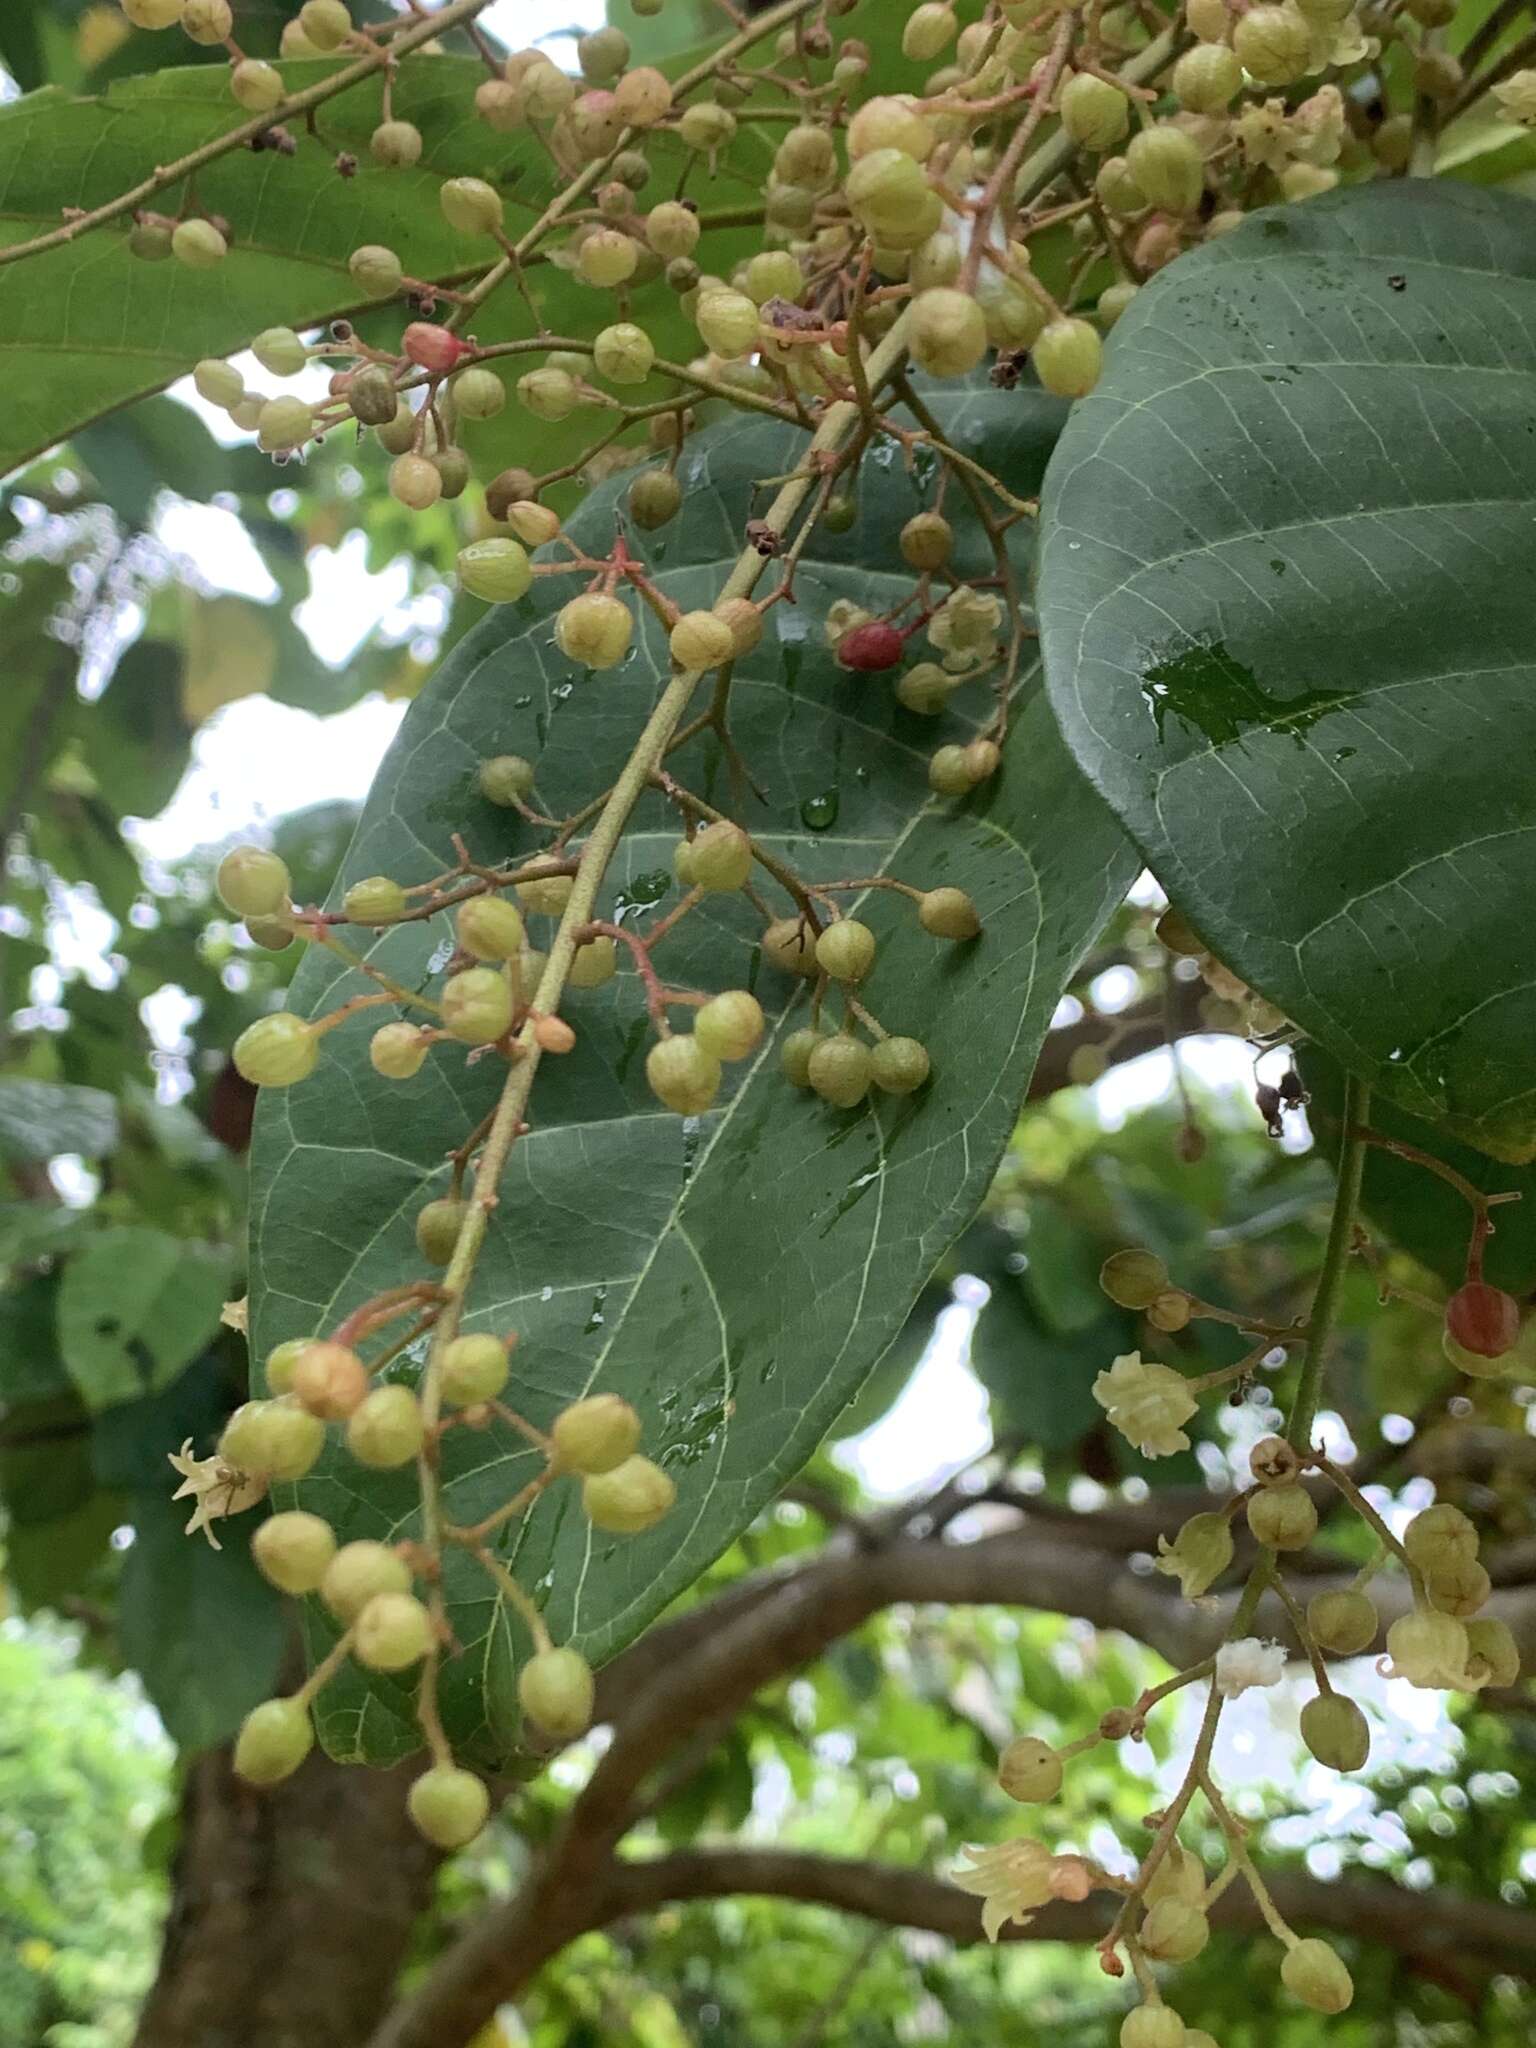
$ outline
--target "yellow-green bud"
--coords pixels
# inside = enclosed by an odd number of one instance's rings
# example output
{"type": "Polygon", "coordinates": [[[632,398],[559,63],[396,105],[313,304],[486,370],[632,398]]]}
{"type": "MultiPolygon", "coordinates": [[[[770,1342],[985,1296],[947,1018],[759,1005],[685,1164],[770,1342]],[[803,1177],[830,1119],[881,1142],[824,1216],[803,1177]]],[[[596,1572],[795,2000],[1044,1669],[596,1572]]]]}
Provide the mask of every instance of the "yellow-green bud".
{"type": "Polygon", "coordinates": [[[376,1387],[353,1412],[346,1424],[346,1446],[354,1458],[372,1469],[391,1470],[415,1459],[425,1438],[422,1411],[414,1393],[403,1384],[376,1387]]]}
{"type": "Polygon", "coordinates": [[[646,1079],[653,1093],[664,1106],[681,1115],[701,1115],[714,1104],[722,1079],[721,1062],[698,1044],[691,1034],[680,1033],[658,1041],[651,1049],[646,1060],[646,1079]]]}
{"type": "Polygon", "coordinates": [[[908,342],[915,361],[929,374],[945,378],[962,376],[977,366],[986,352],[988,336],[985,316],[981,305],[971,295],[946,287],[923,290],[912,303],[908,342]]]}
{"type": "Polygon", "coordinates": [[[1169,1275],[1165,1263],[1152,1252],[1133,1248],[1110,1255],[1101,1268],[1099,1283],[1104,1293],[1119,1306],[1134,1310],[1144,1310],[1167,1288],[1169,1275]]]}
{"type": "Polygon", "coordinates": [[[1521,1659],[1519,1648],[1509,1627],[1497,1618],[1474,1619],[1466,1624],[1469,1652],[1469,1667],[1474,1677],[1486,1677],[1486,1683],[1504,1689],[1514,1685],[1520,1677],[1521,1659]]]}
{"type": "Polygon", "coordinates": [[[999,1759],[997,1774],[998,1784],[1007,1796],[1021,1803],[1042,1803],[1051,1801],[1057,1796],[1063,1781],[1064,1769],[1060,1758],[1051,1746],[1038,1737],[1020,1737],[1009,1743],[999,1759]]]}
{"type": "Polygon", "coordinates": [[[460,1041],[473,1045],[491,1044],[505,1035],[512,1023],[514,1005],[511,987],[504,974],[487,966],[465,970],[449,977],[442,989],[442,1026],[460,1041]]]}
{"type": "Polygon", "coordinates": [[[434,1765],[412,1782],[407,1798],[408,1811],[415,1826],[426,1839],[445,1851],[464,1847],[480,1833],[488,1816],[490,1801],[488,1789],[476,1775],[450,1764],[434,1765]]]}
{"type": "Polygon", "coordinates": [[[522,915],[514,904],[502,897],[488,895],[470,899],[459,908],[456,921],[456,933],[460,947],[476,959],[485,962],[501,962],[516,959],[525,943],[525,928],[522,915]]]}
{"type": "Polygon", "coordinates": [[[868,926],[855,919],[842,919],[824,929],[817,942],[816,953],[817,963],[821,970],[836,980],[850,982],[862,980],[873,965],[876,952],[876,939],[868,926]]]}
{"type": "Polygon", "coordinates": [[[688,864],[692,884],[712,893],[723,893],[739,890],[750,876],[753,858],[751,838],[741,827],[727,820],[718,820],[699,831],[691,842],[688,864]]]}
{"type": "Polygon", "coordinates": [[[1049,320],[1031,346],[1031,359],[1042,386],[1056,396],[1072,399],[1086,396],[1097,383],[1102,364],[1102,343],[1098,332],[1085,320],[1076,317],[1049,320]]]}
{"type": "Polygon", "coordinates": [[[1470,1644],[1465,1626],[1457,1618],[1430,1610],[1417,1609],[1393,1623],[1387,1631],[1386,1648],[1393,1667],[1392,1674],[1421,1689],[1458,1689],[1465,1683],[1470,1644]]]}
{"type": "Polygon", "coordinates": [[[629,649],[633,626],[632,614],[620,599],[603,593],[590,592],[570,600],[556,616],[555,640],[566,657],[596,671],[617,666],[629,649]]]}
{"type": "Polygon", "coordinates": [[[1173,214],[1192,213],[1199,204],[1204,186],[1204,164],[1198,146],[1183,130],[1168,123],[1160,123],[1139,132],[1128,145],[1125,155],[1126,173],[1151,204],[1173,214]]]}
{"type": "Polygon", "coordinates": [[[1259,5],[1240,17],[1233,30],[1232,41],[1235,54],[1245,70],[1263,85],[1288,85],[1303,76],[1310,66],[1312,33],[1305,18],[1292,5],[1259,5]]]}
{"type": "Polygon", "coordinates": [[[1175,65],[1172,80],[1173,89],[1182,106],[1197,113],[1214,114],[1224,111],[1242,87],[1242,66],[1235,54],[1222,43],[1202,43],[1187,51],[1175,65]]]}
{"type": "Polygon", "coordinates": [[[407,907],[406,893],[400,884],[382,874],[363,878],[347,888],[343,901],[343,912],[350,921],[362,924],[384,924],[398,919],[407,907]]]}
{"type": "Polygon", "coordinates": [[[355,1624],[354,1655],[370,1671],[400,1672],[419,1662],[433,1645],[434,1633],[430,1615],[424,1604],[410,1593],[382,1592],[370,1599],[357,1616],[355,1624]]]}
{"type": "Polygon", "coordinates": [[[1172,2008],[1160,2004],[1138,2006],[1122,2022],[1119,2034],[1120,2048],[1184,2048],[1186,2032],[1182,2019],[1172,2008]]]}
{"type": "Polygon", "coordinates": [[[765,1015],[755,997],[745,990],[727,990],[713,997],[697,1011],[694,1022],[694,1038],[706,1051],[723,1062],[746,1058],[761,1041],[766,1025],[765,1015]]]}
{"type": "Polygon", "coordinates": [[[699,671],[715,668],[732,659],[735,652],[735,637],[728,623],[712,611],[698,610],[683,614],[671,629],[669,643],[672,658],[681,671],[699,671]]]}
{"type": "Polygon", "coordinates": [[[1325,1693],[1312,1698],[1301,1710],[1300,1731],[1306,1747],[1316,1760],[1328,1767],[1346,1772],[1361,1769],[1369,1756],[1370,1734],[1365,1715],[1354,1701],[1336,1693],[1325,1693]]]}
{"type": "Polygon", "coordinates": [[[930,1056],[921,1042],[909,1036],[893,1035],[877,1042],[870,1052],[870,1074],[874,1085],[886,1093],[903,1096],[914,1092],[928,1080],[931,1069],[930,1056]]]}
{"type": "Polygon", "coordinates": [[[429,1263],[445,1267],[451,1259],[468,1207],[465,1202],[448,1198],[439,1198],[425,1204],[416,1219],[415,1235],[418,1248],[429,1263]]]}
{"type": "Polygon", "coordinates": [[[531,587],[533,571],[521,542],[510,538],[490,537],[470,543],[458,553],[456,565],[460,584],[473,595],[487,602],[501,603],[518,601],[531,587]]]}
{"type": "Polygon", "coordinates": [[[1182,1524],[1172,1545],[1160,1536],[1157,1570],[1179,1579],[1184,1597],[1194,1599],[1204,1594],[1233,1560],[1234,1546],[1228,1519],[1219,1513],[1201,1513],[1182,1524]]]}
{"type": "Polygon", "coordinates": [[[645,330],[633,322],[618,322],[602,329],[595,338],[593,360],[597,372],[610,382],[627,385],[643,382],[655,362],[655,347],[645,330]]]}
{"type": "Polygon", "coordinates": [[[256,1530],[251,1542],[252,1556],[266,1580],[281,1590],[297,1596],[316,1591],[337,1550],[336,1536],[328,1523],[312,1513],[296,1510],[274,1514],[256,1530]]]}
{"type": "Polygon", "coordinates": [[[816,936],[808,925],[796,916],[773,920],[765,930],[760,941],[763,957],[770,965],[782,971],[814,979],[819,973],[816,954],[816,936]]]}
{"type": "Polygon", "coordinates": [[[501,1393],[509,1376],[509,1360],[506,1345],[489,1333],[474,1333],[459,1336],[450,1342],[443,1353],[440,1370],[442,1397],[453,1406],[472,1406],[494,1399],[501,1393]]]}
{"type": "Polygon", "coordinates": [[[1364,1593],[1351,1590],[1340,1590],[1317,1594],[1307,1605],[1308,1628],[1319,1647],[1334,1654],[1348,1656],[1366,1651],[1375,1638],[1381,1621],[1373,1603],[1364,1593]]]}
{"type": "Polygon", "coordinates": [[[280,1087],[294,1084],[311,1074],[318,1060],[319,1042],[310,1024],[290,1012],[278,1012],[257,1020],[238,1036],[232,1049],[233,1064],[244,1079],[257,1087],[280,1087]]]}
{"type": "Polygon", "coordinates": [[[849,1035],[841,1033],[823,1039],[811,1054],[807,1063],[807,1074],[810,1086],[822,1099],[839,1108],[851,1108],[863,1100],[868,1091],[872,1076],[872,1061],[868,1048],[849,1035]]]}
{"type": "Polygon", "coordinates": [[[1475,1526],[1463,1512],[1452,1504],[1441,1502],[1423,1511],[1408,1524],[1401,1540],[1412,1562],[1425,1572],[1445,1568],[1459,1560],[1476,1560],[1478,1541],[1475,1526]]]}
{"type": "Polygon", "coordinates": [[[523,1668],[518,1677],[518,1699],[525,1716],[548,1736],[564,1740],[576,1739],[590,1726],[595,1698],[595,1680],[589,1663],[577,1652],[568,1648],[551,1649],[535,1655],[523,1668]]]}
{"type": "Polygon", "coordinates": [[[322,1601],[336,1618],[345,1624],[353,1621],[368,1603],[383,1593],[408,1593],[411,1582],[410,1569],[396,1552],[380,1542],[364,1539],[341,1546],[325,1569],[319,1588],[322,1601]]]}
{"type": "Polygon", "coordinates": [[[1250,1529],[1259,1544],[1281,1550],[1299,1550],[1312,1540],[1317,1528],[1317,1512],[1309,1494],[1299,1485],[1292,1483],[1262,1488],[1250,1497],[1245,1511],[1250,1529]]]}
{"type": "Polygon", "coordinates": [[[534,766],[522,756],[508,754],[488,758],[482,761],[477,772],[477,786],[481,795],[498,806],[513,808],[531,792],[535,779],[534,766]]]}
{"type": "Polygon", "coordinates": [[[260,1703],[248,1713],[237,1735],[232,1765],[237,1775],[252,1785],[271,1786],[289,1777],[305,1759],[313,1745],[313,1729],[307,1709],[298,1700],[275,1698],[260,1703]]]}
{"type": "Polygon", "coordinates": [[[584,1479],[582,1491],[583,1508],[595,1527],[614,1533],[635,1534],[649,1530],[663,1519],[675,1503],[676,1487],[669,1475],[647,1458],[633,1454],[609,1470],[590,1474],[584,1479]]]}
{"type": "MultiPolygon", "coordinates": [[[[1351,2004],[1355,1992],[1348,1968],[1326,1942],[1316,1938],[1298,1940],[1287,1952],[1281,1964],[1281,1976],[1285,1987],[1304,2004],[1314,2010],[1330,2014],[1341,2012],[1351,2004]]],[[[1281,12],[1277,8],[1265,12],[1281,12]]]]}
{"type": "Polygon", "coordinates": [[[641,1435],[640,1419],[630,1403],[614,1393],[587,1396],[562,1410],[551,1425],[550,1437],[559,1461],[563,1467],[587,1476],[610,1473],[635,1455],[641,1435]]]}
{"type": "Polygon", "coordinates": [[[1145,1953],[1155,1960],[1177,1964],[1190,1961],[1202,1951],[1209,1941],[1210,1929],[1206,1915],[1199,1907],[1175,1898],[1167,1898],[1151,1906],[1138,1932],[1138,1938],[1145,1953]]]}
{"type": "Polygon", "coordinates": [[[1072,76],[1061,89],[1058,103],[1062,127],[1074,142],[1093,150],[1106,150],[1125,137],[1129,122],[1129,101],[1124,91],[1091,73],[1085,72],[1072,76]]]}
{"type": "Polygon", "coordinates": [[[1492,1590],[1490,1575],[1476,1559],[1458,1558],[1425,1573],[1427,1597],[1437,1610],[1464,1619],[1473,1615],[1487,1602],[1492,1590]]]}

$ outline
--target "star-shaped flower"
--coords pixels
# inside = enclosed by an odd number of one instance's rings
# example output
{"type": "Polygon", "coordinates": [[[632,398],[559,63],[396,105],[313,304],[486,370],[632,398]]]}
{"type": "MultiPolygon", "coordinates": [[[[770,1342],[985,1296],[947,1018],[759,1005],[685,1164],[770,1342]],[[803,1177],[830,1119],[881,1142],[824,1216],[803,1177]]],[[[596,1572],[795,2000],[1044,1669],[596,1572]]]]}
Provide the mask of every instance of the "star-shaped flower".
{"type": "Polygon", "coordinates": [[[243,1512],[258,1503],[267,1493],[267,1478],[245,1474],[216,1455],[202,1460],[192,1455],[192,1439],[186,1439],[179,1452],[167,1454],[170,1463],[183,1480],[171,1499],[193,1498],[196,1503],[184,1533],[191,1535],[202,1529],[215,1550],[222,1548],[211,1526],[214,1519],[243,1512]]]}

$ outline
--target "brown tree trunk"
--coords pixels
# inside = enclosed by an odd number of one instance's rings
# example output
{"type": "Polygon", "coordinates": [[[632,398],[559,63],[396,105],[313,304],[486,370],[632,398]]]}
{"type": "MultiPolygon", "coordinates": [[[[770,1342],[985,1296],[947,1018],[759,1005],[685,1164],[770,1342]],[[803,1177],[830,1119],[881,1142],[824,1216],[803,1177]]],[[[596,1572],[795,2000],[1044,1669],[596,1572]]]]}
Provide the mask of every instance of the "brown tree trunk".
{"type": "Polygon", "coordinates": [[[428,1902],[438,1858],[410,1826],[403,1800],[412,1769],[381,1772],[335,1765],[316,1752],[290,1781],[261,1793],[235,1779],[227,1746],[191,1762],[182,1803],[182,1829],[159,1973],[142,2013],[134,2048],[361,2048],[388,2006],[413,1925],[428,1902]]]}

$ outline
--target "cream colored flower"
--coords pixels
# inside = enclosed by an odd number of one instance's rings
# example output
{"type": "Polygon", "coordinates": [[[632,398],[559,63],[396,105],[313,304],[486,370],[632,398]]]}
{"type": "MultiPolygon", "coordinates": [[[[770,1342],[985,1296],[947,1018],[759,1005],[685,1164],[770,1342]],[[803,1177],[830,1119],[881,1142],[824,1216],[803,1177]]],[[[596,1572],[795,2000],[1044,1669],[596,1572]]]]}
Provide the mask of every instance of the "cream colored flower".
{"type": "Polygon", "coordinates": [[[1194,1599],[1205,1593],[1231,1561],[1234,1553],[1233,1539],[1226,1517],[1215,1512],[1195,1515],[1181,1527],[1171,1545],[1164,1536],[1159,1535],[1156,1569],[1165,1574],[1178,1577],[1184,1597],[1194,1599]]]}
{"type": "Polygon", "coordinates": [[[1250,167],[1282,168],[1290,160],[1292,138],[1283,101],[1270,99],[1260,104],[1249,104],[1235,119],[1232,127],[1250,167]]]}
{"type": "Polygon", "coordinates": [[[1095,1400],[1106,1410],[1110,1423],[1147,1457],[1162,1457],[1189,1447],[1189,1439],[1180,1426],[1196,1412],[1198,1404],[1180,1373],[1160,1363],[1143,1361],[1138,1351],[1114,1358],[1110,1369],[1097,1375],[1092,1390],[1095,1400]]]}
{"type": "Polygon", "coordinates": [[[1234,1698],[1253,1687],[1269,1687],[1279,1683],[1284,1674],[1285,1652],[1279,1643],[1267,1643],[1256,1637],[1249,1637],[1221,1645],[1215,1656],[1215,1686],[1224,1697],[1234,1698]]]}
{"type": "Polygon", "coordinates": [[[990,652],[1002,621],[1002,605],[997,595],[965,588],[953,593],[935,613],[928,624],[927,636],[930,643],[942,652],[982,659],[990,652]]]}
{"type": "Polygon", "coordinates": [[[1536,126],[1536,70],[1522,69],[1492,87],[1492,95],[1507,119],[1525,126],[1536,126]]]}
{"type": "Polygon", "coordinates": [[[867,609],[848,599],[840,598],[833,601],[828,609],[824,623],[824,634],[827,644],[835,648],[847,633],[872,620],[873,614],[867,609]]]}
{"type": "Polygon", "coordinates": [[[1336,163],[1341,153],[1345,134],[1345,111],[1343,98],[1337,87],[1330,84],[1322,87],[1297,107],[1289,118],[1290,152],[1295,159],[1318,168],[1326,168],[1336,163]]]}
{"type": "Polygon", "coordinates": [[[175,1501],[190,1496],[196,1501],[185,1532],[189,1536],[202,1529],[215,1550],[222,1548],[211,1526],[215,1519],[242,1512],[257,1504],[266,1495],[268,1484],[266,1477],[251,1477],[216,1456],[202,1460],[192,1455],[192,1439],[185,1440],[179,1452],[166,1455],[183,1482],[171,1497],[175,1501]]]}
{"type": "Polygon", "coordinates": [[[1386,1645],[1389,1661],[1380,1666],[1387,1676],[1401,1678],[1418,1688],[1474,1691],[1489,1682],[1490,1671],[1484,1660],[1472,1658],[1470,1639],[1462,1620],[1428,1609],[1417,1609],[1394,1622],[1387,1632],[1386,1645]]]}
{"type": "MultiPolygon", "coordinates": [[[[963,1847],[962,1853],[970,1862],[955,1869],[952,1879],[960,1889],[982,1898],[982,1927],[987,1939],[995,1943],[1003,1926],[1011,1921],[1024,1925],[1034,1911],[1057,1895],[1054,1866],[1058,1860],[1037,1841],[1019,1840],[996,1845],[963,1847]]],[[[1080,1859],[1073,1858],[1060,1861],[1080,1865],[1080,1859]]],[[[1070,1880],[1077,1882],[1075,1869],[1070,1880]]]]}

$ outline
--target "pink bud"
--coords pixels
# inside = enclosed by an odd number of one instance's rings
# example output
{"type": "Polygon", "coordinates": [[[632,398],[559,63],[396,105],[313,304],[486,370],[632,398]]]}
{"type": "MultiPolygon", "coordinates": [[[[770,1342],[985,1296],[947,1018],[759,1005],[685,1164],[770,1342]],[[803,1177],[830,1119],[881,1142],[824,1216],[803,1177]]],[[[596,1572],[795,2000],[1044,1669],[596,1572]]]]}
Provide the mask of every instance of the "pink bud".
{"type": "Polygon", "coordinates": [[[891,669],[901,660],[905,638],[898,629],[883,621],[868,621],[851,629],[837,644],[836,657],[840,665],[848,669],[870,672],[891,669]]]}
{"type": "Polygon", "coordinates": [[[1479,1281],[1467,1283],[1452,1295],[1446,1306],[1445,1329],[1451,1340],[1465,1350],[1481,1357],[1496,1358],[1508,1353],[1518,1339],[1520,1327],[1519,1305],[1508,1293],[1479,1281]]]}
{"type": "Polygon", "coordinates": [[[440,325],[423,322],[414,322],[406,327],[402,340],[403,351],[409,359],[430,372],[441,374],[451,371],[464,356],[472,352],[469,345],[440,325]]]}

